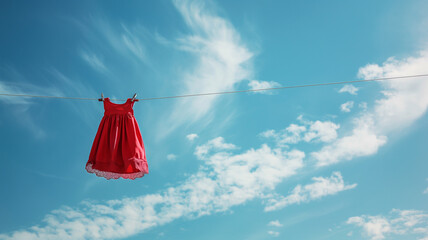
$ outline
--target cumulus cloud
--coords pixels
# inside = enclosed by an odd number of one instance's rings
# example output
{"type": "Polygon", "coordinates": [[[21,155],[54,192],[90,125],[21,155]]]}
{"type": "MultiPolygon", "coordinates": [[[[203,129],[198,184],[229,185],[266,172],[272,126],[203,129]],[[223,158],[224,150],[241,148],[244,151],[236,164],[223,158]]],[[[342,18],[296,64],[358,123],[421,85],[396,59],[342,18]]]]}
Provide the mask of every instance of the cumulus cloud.
{"type": "MultiPolygon", "coordinates": [[[[377,152],[379,148],[387,142],[387,135],[400,130],[408,126],[421,117],[426,111],[428,107],[428,84],[427,77],[419,77],[402,80],[396,80],[386,81],[382,83],[384,97],[375,101],[373,109],[365,111],[353,119],[354,127],[350,132],[323,147],[322,149],[311,154],[316,160],[318,166],[323,166],[339,162],[345,160],[349,160],[355,157],[371,155],[377,152]]],[[[390,58],[380,65],[376,64],[370,64],[359,69],[359,77],[367,79],[374,78],[422,74],[426,72],[426,67],[428,64],[428,51],[422,51],[415,57],[410,57],[399,60],[394,58],[390,58]]]]}
{"type": "Polygon", "coordinates": [[[340,127],[339,125],[334,123],[330,121],[316,121],[314,122],[309,122],[309,128],[308,132],[305,133],[304,138],[303,136],[304,141],[309,142],[315,139],[319,139],[319,141],[324,142],[330,142],[336,139],[337,137],[337,131],[340,127]]]}
{"type": "Polygon", "coordinates": [[[228,143],[226,143],[222,137],[218,137],[216,138],[211,140],[206,143],[206,144],[199,146],[196,147],[195,155],[199,157],[199,158],[203,158],[210,150],[230,150],[237,149],[237,148],[234,144],[228,143]]]}
{"type": "MultiPolygon", "coordinates": [[[[267,82],[268,81],[263,81],[251,80],[250,82],[249,80],[248,86],[249,86],[251,90],[262,89],[273,88],[282,86],[278,83],[273,81],[267,82]]],[[[268,94],[272,94],[274,92],[270,91],[255,91],[254,93],[268,94]]]]}
{"type": "Polygon", "coordinates": [[[37,225],[24,230],[20,230],[7,234],[0,235],[0,239],[26,239],[30,240],[39,239],[47,240],[52,239],[111,239],[128,237],[142,232],[150,228],[166,224],[178,218],[194,218],[219,212],[226,211],[232,207],[256,198],[266,199],[278,184],[287,178],[296,174],[303,166],[304,153],[297,150],[285,151],[280,148],[272,148],[264,144],[256,149],[251,149],[238,153],[232,153],[238,149],[234,144],[226,142],[221,136],[198,146],[195,154],[203,164],[199,170],[182,183],[174,187],[170,187],[162,191],[133,198],[126,198],[104,202],[84,202],[81,207],[77,208],[64,207],[53,211],[44,218],[42,225],[37,225]]]}
{"type": "Polygon", "coordinates": [[[273,138],[278,144],[278,145],[282,146],[286,144],[294,144],[299,142],[302,138],[302,133],[306,132],[307,130],[306,126],[302,126],[295,124],[290,124],[289,126],[282,130],[278,132],[274,130],[270,130],[263,132],[260,134],[262,137],[269,138],[273,138]]]}
{"type": "Polygon", "coordinates": [[[288,144],[295,144],[301,141],[308,142],[316,141],[321,142],[331,142],[337,138],[337,130],[340,126],[330,121],[305,121],[300,119],[303,125],[291,124],[283,130],[278,131],[272,130],[267,130],[259,135],[265,138],[270,138],[274,139],[276,143],[280,146],[284,146],[288,144]]]}
{"type": "Polygon", "coordinates": [[[275,220],[270,222],[269,221],[268,226],[280,227],[284,226],[278,221],[280,220],[275,220]]]}
{"type": "Polygon", "coordinates": [[[319,151],[311,154],[317,161],[317,166],[324,166],[336,163],[343,160],[350,160],[356,157],[367,156],[376,153],[379,147],[385,144],[388,139],[384,136],[379,136],[374,133],[372,129],[373,125],[371,117],[366,119],[357,119],[360,120],[356,123],[356,127],[352,131],[350,135],[342,137],[325,146],[319,151]]]}
{"type": "Polygon", "coordinates": [[[268,234],[274,237],[278,237],[280,233],[275,231],[268,231],[268,234]]]}
{"type": "Polygon", "coordinates": [[[271,211],[280,209],[292,204],[298,204],[321,198],[328,195],[333,195],[339,192],[355,188],[358,184],[353,184],[349,185],[345,184],[340,172],[333,172],[331,176],[326,178],[322,177],[312,177],[313,183],[302,186],[303,185],[298,185],[292,190],[290,194],[284,197],[282,196],[275,198],[269,199],[266,208],[265,206],[265,211],[271,211]]]}
{"type": "Polygon", "coordinates": [[[380,239],[384,239],[384,234],[391,231],[391,228],[389,223],[385,218],[381,217],[369,217],[369,218],[366,223],[365,220],[361,217],[352,217],[348,219],[347,223],[350,224],[355,224],[364,228],[368,236],[370,236],[372,240],[380,239]]]}
{"type": "Polygon", "coordinates": [[[168,160],[176,160],[177,156],[174,154],[168,154],[167,157],[168,160]]]}
{"type": "Polygon", "coordinates": [[[357,91],[360,89],[352,85],[346,85],[342,87],[339,91],[339,93],[345,93],[345,92],[349,93],[353,95],[357,95],[357,91]]]}
{"type": "Polygon", "coordinates": [[[354,105],[354,102],[353,101],[350,101],[346,102],[342,104],[341,104],[340,108],[342,112],[350,112],[354,105]]]}
{"type": "Polygon", "coordinates": [[[362,228],[363,234],[373,240],[378,240],[397,235],[407,236],[408,235],[418,235],[420,240],[428,239],[428,215],[422,211],[412,210],[404,210],[394,209],[386,216],[380,216],[382,215],[372,216],[366,215],[351,217],[347,220],[347,224],[355,225],[362,228]]]}
{"type": "Polygon", "coordinates": [[[368,102],[362,102],[358,104],[358,107],[364,110],[367,110],[367,106],[368,108],[367,103],[368,102]]]}
{"type": "Polygon", "coordinates": [[[193,141],[197,138],[198,138],[198,135],[194,133],[190,134],[189,133],[186,137],[188,140],[192,142],[193,141]]]}

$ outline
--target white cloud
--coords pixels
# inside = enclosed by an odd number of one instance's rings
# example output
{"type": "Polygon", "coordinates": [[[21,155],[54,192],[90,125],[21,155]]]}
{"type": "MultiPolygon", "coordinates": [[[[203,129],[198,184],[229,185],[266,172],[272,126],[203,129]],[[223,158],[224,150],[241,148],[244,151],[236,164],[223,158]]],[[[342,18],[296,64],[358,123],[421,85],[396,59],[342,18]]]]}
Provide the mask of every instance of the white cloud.
{"type": "Polygon", "coordinates": [[[358,104],[358,107],[364,110],[367,110],[367,106],[368,108],[367,103],[368,102],[362,102],[358,104]]]}
{"type": "Polygon", "coordinates": [[[319,121],[314,121],[316,122],[309,122],[310,126],[309,131],[305,133],[304,138],[303,136],[304,141],[309,142],[313,140],[314,139],[318,139],[322,142],[330,142],[336,139],[337,137],[337,131],[340,127],[340,126],[332,122],[328,121],[323,122],[319,121]]]}
{"type": "Polygon", "coordinates": [[[347,223],[350,224],[355,224],[358,226],[362,226],[366,232],[369,237],[374,240],[379,239],[384,239],[384,234],[390,232],[391,228],[389,223],[385,218],[376,216],[374,217],[368,217],[368,221],[366,223],[365,220],[361,217],[352,217],[348,219],[347,223]]]}
{"type": "MultiPolygon", "coordinates": [[[[408,126],[425,113],[428,106],[428,84],[427,77],[421,77],[402,80],[385,81],[383,85],[385,89],[384,93],[385,97],[376,101],[376,105],[373,113],[375,118],[379,123],[376,125],[384,132],[390,132],[408,126]]],[[[376,65],[375,66],[382,69],[382,74],[370,71],[373,65],[369,65],[359,70],[359,76],[370,76],[385,77],[409,75],[426,73],[426,67],[428,63],[428,51],[423,51],[416,57],[410,57],[405,59],[399,60],[392,58],[389,59],[380,66],[376,65]]]]}
{"type": "Polygon", "coordinates": [[[275,231],[268,231],[268,234],[274,237],[278,237],[280,233],[275,231]]]}
{"type": "Polygon", "coordinates": [[[264,132],[260,133],[260,136],[267,138],[273,138],[279,146],[284,146],[288,144],[295,144],[301,141],[309,142],[314,141],[327,142],[331,142],[337,138],[337,130],[341,127],[333,122],[327,121],[314,121],[306,121],[299,119],[304,125],[291,124],[286,128],[278,132],[274,130],[268,130],[264,132]]]}
{"type": "Polygon", "coordinates": [[[415,234],[421,237],[417,239],[428,239],[428,214],[421,211],[413,210],[403,210],[393,209],[388,216],[366,216],[366,215],[351,217],[347,220],[347,224],[355,225],[362,228],[363,234],[373,240],[385,239],[386,236],[401,235],[405,236],[415,234]]]}
{"type": "Polygon", "coordinates": [[[97,55],[93,53],[89,53],[85,51],[81,51],[80,56],[93,68],[98,71],[102,73],[104,73],[108,71],[105,65],[102,60],[97,55]]]}
{"type": "MultiPolygon", "coordinates": [[[[196,60],[180,75],[182,89],[178,89],[180,94],[199,93],[229,91],[234,89],[237,84],[251,77],[252,73],[252,68],[249,62],[253,54],[245,45],[242,41],[240,35],[235,29],[229,21],[216,15],[207,5],[213,2],[192,1],[174,1],[174,3],[189,29],[190,33],[178,39],[175,43],[179,49],[188,53],[196,60]]],[[[195,123],[202,119],[206,122],[212,121],[214,108],[219,101],[218,96],[208,96],[183,99],[176,102],[165,121],[159,124],[161,130],[159,135],[160,139],[182,125],[195,123]]]]}
{"type": "Polygon", "coordinates": [[[339,91],[339,93],[342,93],[347,92],[353,95],[357,95],[357,91],[360,89],[352,85],[346,85],[342,87],[339,91]]]}
{"type": "Polygon", "coordinates": [[[280,227],[284,226],[278,221],[280,220],[275,220],[270,222],[269,221],[268,226],[280,227]]]}
{"type": "Polygon", "coordinates": [[[224,138],[220,137],[218,137],[216,138],[211,140],[207,143],[203,145],[199,146],[196,147],[195,155],[199,157],[199,158],[203,158],[210,150],[230,150],[237,149],[237,148],[234,144],[226,143],[225,144],[224,138]]]}
{"type": "Polygon", "coordinates": [[[268,130],[259,134],[263,137],[266,138],[272,138],[276,141],[279,146],[284,146],[287,144],[295,144],[301,141],[302,137],[301,135],[307,130],[305,126],[301,126],[296,124],[290,124],[288,127],[278,132],[274,130],[268,130]]]}
{"type": "Polygon", "coordinates": [[[307,130],[305,126],[301,126],[294,124],[290,124],[282,133],[280,137],[279,135],[280,140],[279,143],[282,144],[293,144],[298,143],[301,139],[301,134],[307,130]]]}
{"type": "Polygon", "coordinates": [[[198,147],[200,154],[197,149],[194,154],[204,163],[199,170],[182,183],[174,187],[170,187],[160,192],[133,198],[126,198],[104,202],[83,202],[82,206],[78,208],[65,207],[53,211],[44,218],[42,225],[37,225],[24,230],[20,230],[7,234],[0,235],[0,239],[26,239],[30,240],[41,239],[45,240],[56,239],[110,239],[130,237],[153,227],[163,225],[181,217],[194,218],[228,210],[232,207],[256,198],[266,199],[278,184],[286,178],[295,175],[297,171],[303,167],[304,153],[297,150],[285,151],[279,148],[273,149],[266,145],[256,149],[250,149],[241,153],[234,154],[230,152],[238,148],[233,144],[225,142],[220,136],[198,147]]]}
{"type": "Polygon", "coordinates": [[[168,154],[167,157],[168,160],[176,160],[177,156],[173,154],[168,154]]]}
{"type": "Polygon", "coordinates": [[[355,188],[358,184],[353,184],[349,185],[345,184],[341,175],[340,172],[334,172],[331,176],[326,178],[320,177],[314,177],[311,179],[315,182],[302,186],[298,185],[292,190],[290,194],[284,197],[281,196],[276,198],[269,199],[264,211],[271,211],[280,209],[292,204],[298,204],[321,198],[328,195],[333,195],[339,192],[355,188]]]}
{"type": "Polygon", "coordinates": [[[193,133],[192,134],[188,134],[186,137],[188,140],[192,142],[193,141],[200,136],[196,135],[198,134],[193,133]]]}
{"type": "MultiPolygon", "coordinates": [[[[279,87],[282,86],[278,83],[273,81],[267,82],[268,81],[263,81],[251,80],[250,82],[249,80],[248,86],[249,86],[251,90],[262,89],[279,87]]],[[[272,94],[274,92],[272,91],[255,91],[254,93],[268,94],[272,94]]]]}
{"type": "Polygon", "coordinates": [[[353,101],[350,101],[346,102],[342,104],[341,104],[340,108],[342,112],[350,112],[354,105],[354,102],[353,101]]]}
{"type": "Polygon", "coordinates": [[[378,148],[386,143],[387,138],[383,136],[377,136],[372,130],[373,122],[372,124],[372,119],[368,118],[367,120],[358,119],[360,120],[357,124],[356,122],[356,127],[352,130],[352,134],[340,138],[329,144],[325,146],[319,151],[311,154],[317,161],[317,166],[324,166],[336,163],[343,160],[350,160],[356,157],[365,156],[373,154],[377,152],[378,148]]]}
{"type": "MultiPolygon", "coordinates": [[[[319,151],[311,154],[317,161],[317,166],[323,166],[339,162],[345,160],[349,160],[355,157],[371,155],[377,152],[378,148],[386,143],[387,139],[386,135],[404,128],[411,124],[425,113],[428,107],[428,84],[427,77],[420,77],[406,79],[386,81],[381,83],[385,90],[383,91],[384,97],[375,101],[375,105],[371,111],[364,111],[358,116],[353,119],[354,123],[354,127],[349,134],[337,139],[324,147],[319,151]]],[[[359,77],[368,79],[373,78],[409,75],[426,73],[426,67],[428,64],[428,51],[421,51],[417,57],[410,57],[400,60],[390,58],[381,65],[374,64],[370,64],[364,67],[359,70],[359,77]]]]}
{"type": "Polygon", "coordinates": [[[261,136],[265,138],[273,138],[277,136],[277,134],[275,130],[268,130],[266,131],[265,131],[261,133],[260,132],[260,136],[261,136]]]}

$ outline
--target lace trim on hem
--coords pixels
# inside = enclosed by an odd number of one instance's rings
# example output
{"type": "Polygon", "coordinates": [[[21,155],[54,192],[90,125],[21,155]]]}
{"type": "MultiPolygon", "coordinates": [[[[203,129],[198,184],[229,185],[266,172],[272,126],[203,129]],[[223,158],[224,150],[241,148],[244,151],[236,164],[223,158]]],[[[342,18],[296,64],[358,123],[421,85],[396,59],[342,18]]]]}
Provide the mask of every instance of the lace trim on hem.
{"type": "Polygon", "coordinates": [[[117,179],[121,177],[125,179],[130,179],[134,180],[135,178],[139,178],[143,177],[146,173],[142,172],[130,173],[118,173],[102,171],[92,168],[93,163],[89,163],[85,168],[86,169],[88,173],[94,173],[99,177],[103,177],[107,179],[108,180],[113,179],[117,179]]]}

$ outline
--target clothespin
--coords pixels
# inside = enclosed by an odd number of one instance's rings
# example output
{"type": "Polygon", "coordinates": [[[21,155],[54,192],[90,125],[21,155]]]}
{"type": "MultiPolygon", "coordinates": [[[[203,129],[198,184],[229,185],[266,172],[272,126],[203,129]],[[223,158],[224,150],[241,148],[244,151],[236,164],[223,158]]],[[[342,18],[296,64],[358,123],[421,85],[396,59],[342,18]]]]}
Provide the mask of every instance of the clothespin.
{"type": "Polygon", "coordinates": [[[104,102],[102,101],[104,101],[104,96],[102,92],[101,94],[101,98],[97,100],[104,102]]]}
{"type": "Polygon", "coordinates": [[[138,99],[136,99],[137,94],[135,93],[132,98],[132,101],[138,101],[138,99]]]}

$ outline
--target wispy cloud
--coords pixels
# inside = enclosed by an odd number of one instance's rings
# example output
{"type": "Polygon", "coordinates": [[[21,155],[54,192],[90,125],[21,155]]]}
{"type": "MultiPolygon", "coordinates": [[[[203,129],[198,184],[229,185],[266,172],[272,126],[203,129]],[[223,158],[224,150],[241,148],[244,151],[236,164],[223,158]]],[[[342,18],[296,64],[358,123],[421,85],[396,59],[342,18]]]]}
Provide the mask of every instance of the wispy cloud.
{"type": "MultiPolygon", "coordinates": [[[[8,77],[0,76],[0,93],[15,94],[35,95],[50,96],[63,96],[64,92],[56,87],[51,86],[47,86],[37,85],[29,82],[33,82],[23,75],[16,70],[11,68],[2,74],[9,75],[8,77]]],[[[28,105],[32,104],[36,100],[40,100],[39,98],[23,97],[8,96],[4,96],[0,95],[0,102],[7,104],[15,104],[28,105]]]]}
{"type": "Polygon", "coordinates": [[[138,32],[131,31],[128,27],[123,24],[122,23],[122,27],[124,31],[121,35],[121,37],[123,42],[130,52],[143,62],[148,63],[147,54],[147,52],[145,46],[140,39],[139,35],[138,37],[138,32]]]}
{"type": "MultiPolygon", "coordinates": [[[[225,19],[218,16],[206,5],[210,3],[199,1],[177,1],[173,2],[182,16],[190,32],[189,34],[179,38],[175,43],[179,49],[190,54],[195,60],[183,72],[180,77],[183,88],[178,90],[180,94],[214,92],[233,90],[238,83],[247,79],[252,75],[252,68],[249,62],[253,54],[245,45],[242,41],[239,34],[230,22],[225,19]]],[[[162,122],[160,128],[162,132],[159,137],[165,136],[180,126],[194,123],[204,118],[204,122],[210,122],[213,116],[211,113],[216,110],[214,108],[218,100],[218,96],[209,96],[211,97],[182,99],[174,105],[172,111],[168,112],[167,123],[162,122]]]]}
{"type": "MultiPolygon", "coordinates": [[[[77,78],[68,76],[56,68],[50,67],[47,71],[50,75],[56,86],[61,86],[61,89],[64,89],[64,95],[68,96],[79,97],[87,97],[91,96],[94,97],[99,95],[91,86],[86,84],[82,81],[77,78]]],[[[71,101],[65,101],[64,103],[68,105],[71,110],[75,111],[82,121],[89,125],[93,124],[98,117],[96,114],[96,110],[99,109],[99,103],[95,101],[86,102],[85,107],[85,111],[82,111],[82,107],[81,102],[71,101]]]]}
{"type": "Polygon", "coordinates": [[[400,235],[404,236],[415,235],[420,237],[418,239],[424,240],[428,238],[428,215],[422,211],[414,210],[405,210],[393,209],[388,215],[384,216],[380,215],[374,216],[366,215],[351,217],[347,220],[347,224],[355,225],[362,228],[363,234],[372,240],[377,240],[384,239],[387,237],[391,237],[395,235],[400,235]]]}
{"type": "MultiPolygon", "coordinates": [[[[318,162],[318,166],[325,166],[345,160],[349,160],[355,157],[371,155],[377,152],[380,146],[384,145],[387,140],[386,135],[404,128],[411,124],[425,113],[428,107],[428,82],[426,77],[420,77],[398,81],[389,81],[382,83],[384,97],[375,101],[374,108],[369,111],[365,111],[353,119],[354,127],[350,133],[325,146],[319,151],[312,153],[312,155],[318,162]]],[[[416,57],[410,57],[398,60],[394,58],[390,58],[381,65],[374,64],[370,64],[364,67],[359,70],[359,76],[366,79],[382,77],[387,77],[409,75],[426,73],[426,67],[428,64],[428,50],[420,52],[416,57]]]]}
{"type": "MultiPolygon", "coordinates": [[[[64,96],[63,90],[60,90],[57,86],[51,85],[33,84],[31,80],[14,68],[10,67],[6,68],[2,68],[0,74],[0,92],[3,93],[10,94],[52,96],[64,96]]],[[[10,106],[9,110],[12,116],[16,119],[16,123],[20,124],[22,127],[27,129],[31,132],[32,136],[38,139],[42,139],[46,137],[46,132],[34,119],[33,112],[39,105],[34,104],[47,99],[19,96],[0,96],[0,102],[5,104],[5,106],[10,106]]]]}
{"type": "Polygon", "coordinates": [[[80,30],[84,38],[76,52],[85,64],[87,64],[96,71],[103,74],[103,78],[110,80],[118,80],[123,78],[123,76],[129,76],[130,71],[136,75],[140,75],[146,67],[154,68],[149,58],[149,54],[150,48],[147,47],[149,41],[155,42],[154,36],[143,26],[137,23],[129,23],[115,19],[114,21],[99,14],[96,14],[83,18],[76,19],[72,18],[67,18],[72,24],[80,30]]]}
{"type": "Polygon", "coordinates": [[[97,71],[104,73],[108,72],[107,68],[106,67],[101,58],[96,55],[97,54],[87,52],[85,51],[81,51],[80,56],[93,68],[97,71]]]}
{"type": "MultiPolygon", "coordinates": [[[[94,17],[89,20],[89,26],[84,26],[82,27],[84,31],[88,31],[92,32],[86,36],[91,40],[92,44],[103,45],[101,48],[107,53],[110,53],[112,49],[117,57],[121,57],[131,62],[136,59],[141,63],[149,64],[147,49],[143,41],[143,40],[147,38],[147,32],[144,27],[140,26],[141,25],[130,26],[123,23],[119,24],[115,24],[110,22],[106,19],[99,16],[98,17],[94,17]]],[[[97,46],[98,49],[101,46],[97,46]]]]}
{"type": "Polygon", "coordinates": [[[360,89],[352,85],[346,85],[342,87],[339,91],[339,93],[346,93],[346,92],[353,95],[357,95],[357,91],[360,89]]]}
{"type": "Polygon", "coordinates": [[[290,194],[284,197],[280,196],[276,198],[269,199],[266,208],[265,206],[265,211],[272,211],[280,209],[292,204],[298,204],[321,198],[325,196],[337,194],[339,192],[355,188],[357,184],[348,185],[344,183],[342,176],[340,172],[334,172],[331,176],[326,178],[322,177],[316,177],[312,178],[313,183],[302,186],[298,185],[292,190],[290,194]]]}
{"type": "MultiPolygon", "coordinates": [[[[4,93],[13,94],[38,95],[43,96],[57,96],[86,97],[95,96],[95,93],[90,86],[84,84],[77,79],[72,79],[67,76],[57,69],[53,67],[46,67],[43,81],[37,81],[38,76],[33,76],[31,80],[13,68],[0,72],[0,78],[9,80],[7,81],[0,81],[0,92],[4,93]],[[34,82],[39,82],[39,84],[34,84],[34,82]]],[[[0,101],[9,106],[12,114],[18,123],[29,130],[35,138],[41,139],[47,136],[46,132],[34,118],[34,114],[43,103],[54,101],[58,101],[58,99],[53,99],[18,96],[0,96],[0,101]]],[[[67,100],[63,102],[74,109],[83,120],[88,120],[93,117],[93,111],[83,111],[76,101],[67,100]]],[[[88,110],[94,105],[89,104],[88,110]]]]}
{"type": "Polygon", "coordinates": [[[167,160],[176,160],[177,158],[178,157],[174,154],[168,154],[167,156],[167,160]]]}

